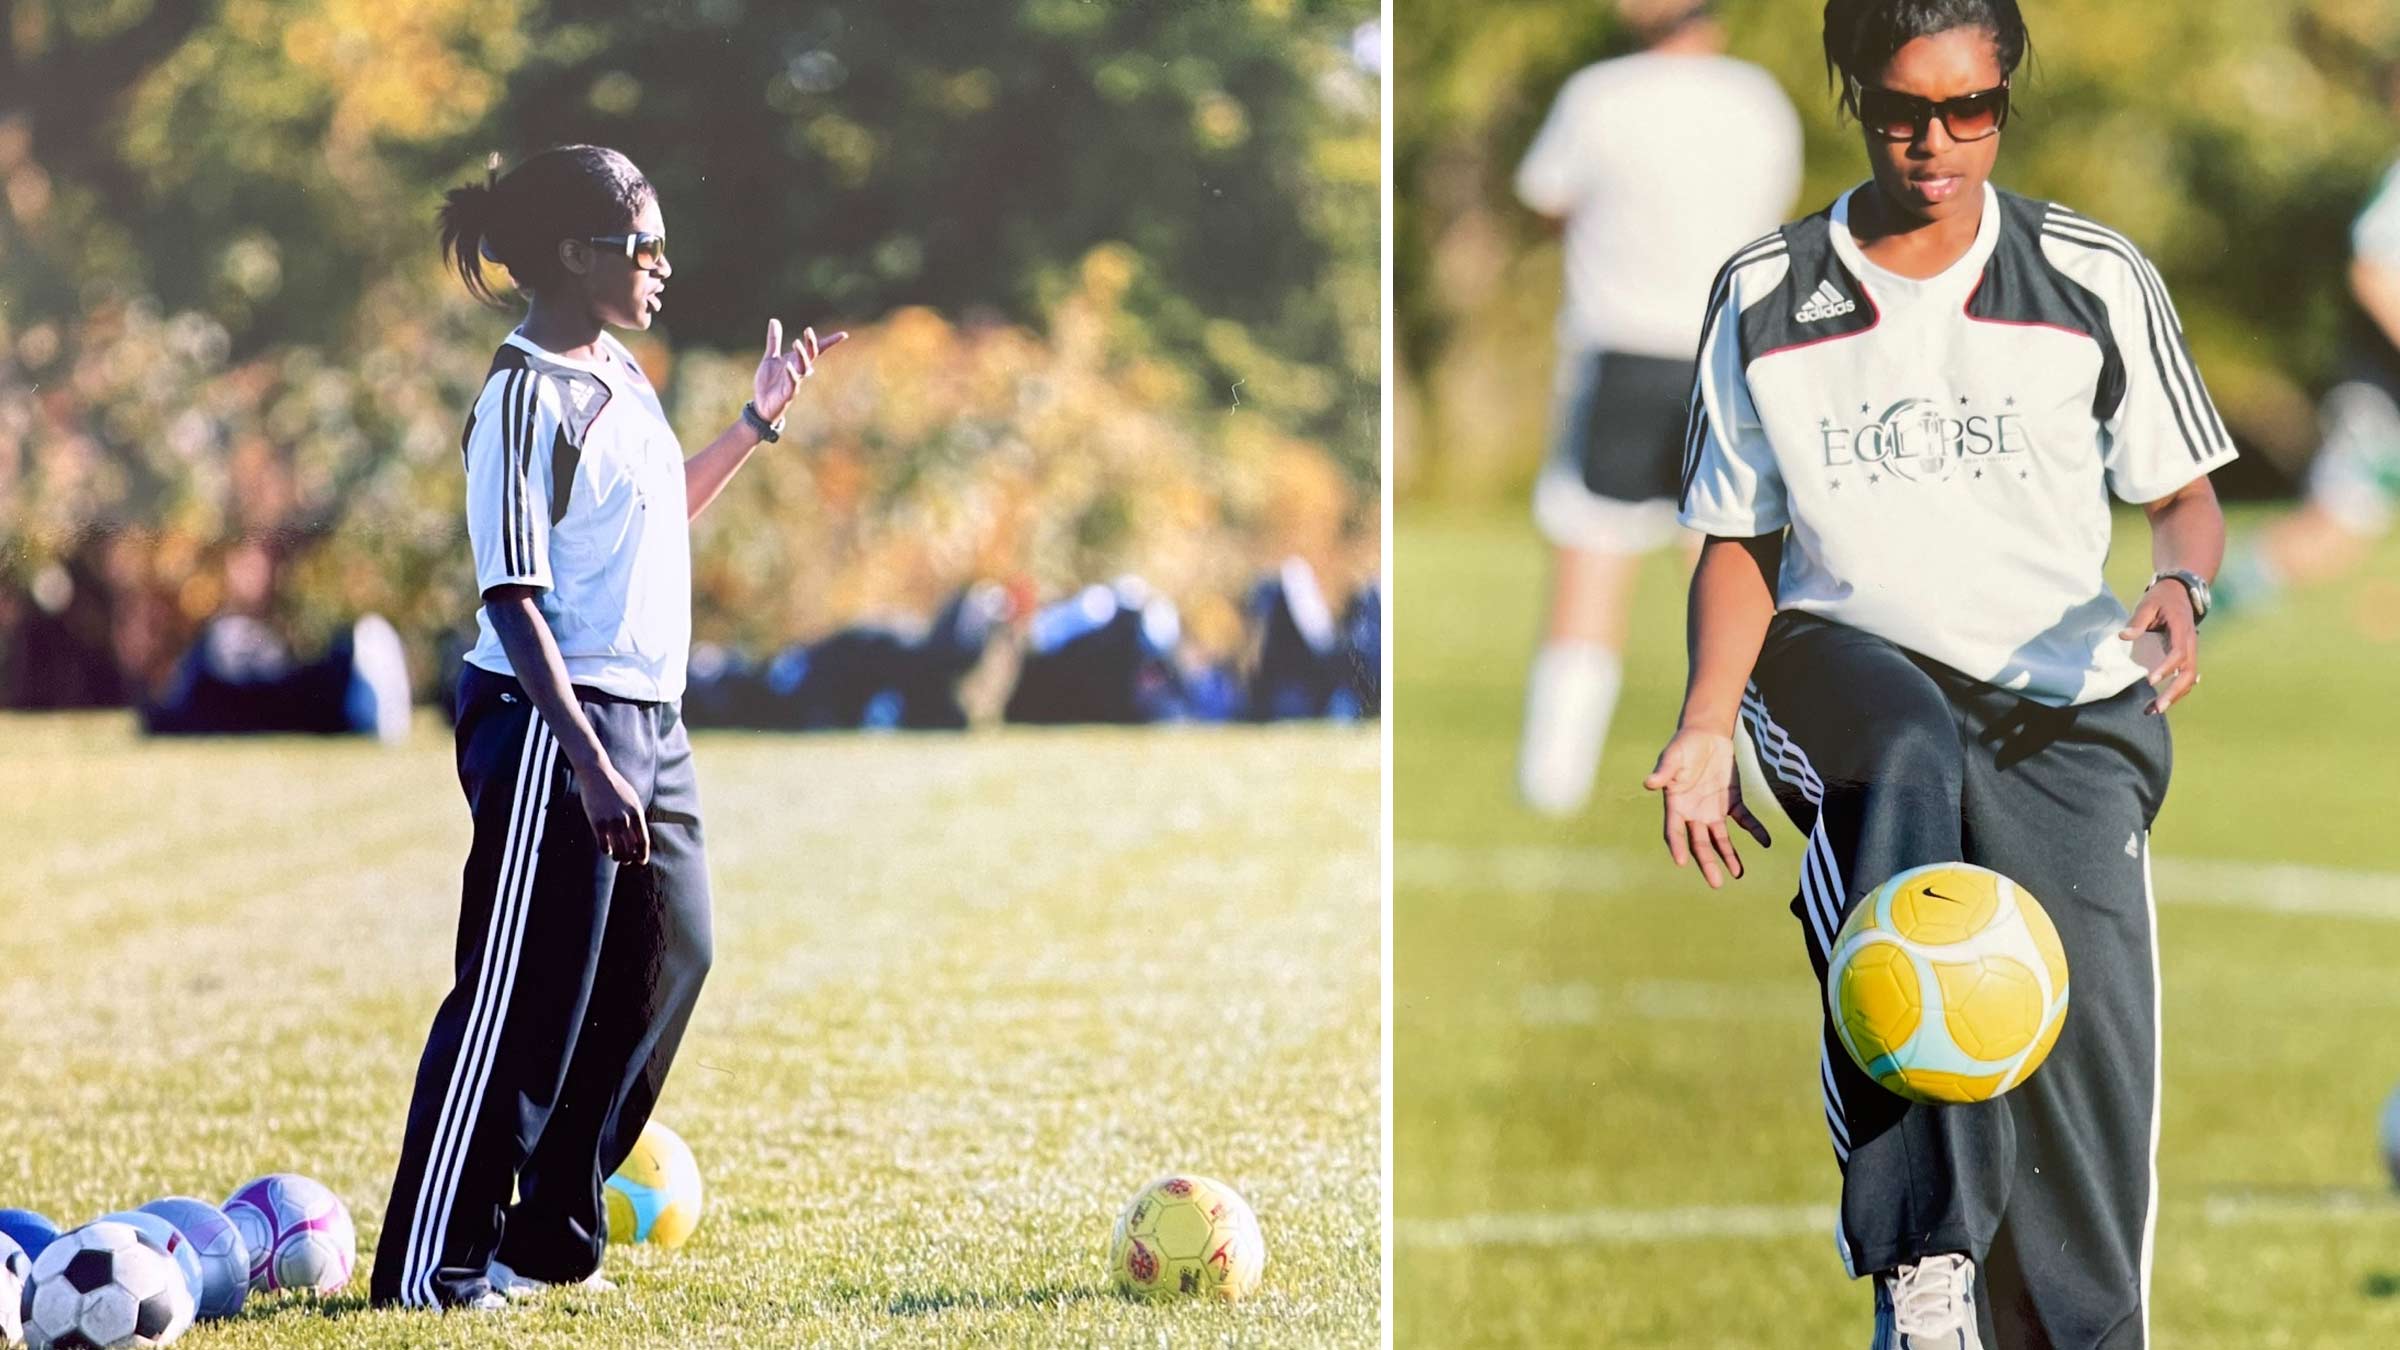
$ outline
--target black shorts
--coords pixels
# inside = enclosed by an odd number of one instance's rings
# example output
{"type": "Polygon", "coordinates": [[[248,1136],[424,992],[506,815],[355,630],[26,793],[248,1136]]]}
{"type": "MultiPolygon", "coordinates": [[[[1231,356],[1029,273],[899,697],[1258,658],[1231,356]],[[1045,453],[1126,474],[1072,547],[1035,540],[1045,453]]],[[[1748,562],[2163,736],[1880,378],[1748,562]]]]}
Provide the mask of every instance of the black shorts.
{"type": "Polygon", "coordinates": [[[1554,431],[1553,455],[1574,471],[1590,494],[1623,502],[1673,500],[1679,496],[1688,411],[1695,371],[1694,361],[1599,350],[1570,357],[1574,367],[1563,375],[1554,431]]]}

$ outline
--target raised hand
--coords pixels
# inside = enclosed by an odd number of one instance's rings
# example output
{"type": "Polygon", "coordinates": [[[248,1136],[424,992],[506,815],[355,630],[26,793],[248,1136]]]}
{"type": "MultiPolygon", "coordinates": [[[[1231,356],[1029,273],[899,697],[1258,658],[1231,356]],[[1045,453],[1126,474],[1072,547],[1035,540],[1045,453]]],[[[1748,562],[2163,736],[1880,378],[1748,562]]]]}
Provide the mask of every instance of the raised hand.
{"type": "Polygon", "coordinates": [[[769,318],[764,353],[755,375],[753,405],[761,416],[769,421],[779,418],[795,395],[801,381],[813,374],[821,355],[848,338],[847,331],[836,332],[820,341],[812,328],[804,328],[801,337],[794,340],[788,353],[783,347],[783,329],[779,319],[769,318]]]}

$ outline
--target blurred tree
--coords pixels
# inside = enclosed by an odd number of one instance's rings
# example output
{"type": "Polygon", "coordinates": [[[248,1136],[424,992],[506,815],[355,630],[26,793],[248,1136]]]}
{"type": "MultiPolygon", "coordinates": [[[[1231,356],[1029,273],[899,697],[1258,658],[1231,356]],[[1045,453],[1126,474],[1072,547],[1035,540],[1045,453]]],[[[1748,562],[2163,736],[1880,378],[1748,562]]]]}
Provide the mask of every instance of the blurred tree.
{"type": "Polygon", "coordinates": [[[69,320],[108,299],[152,298],[167,311],[195,310],[225,329],[237,356],[272,345],[334,344],[346,339],[364,283],[426,250],[427,153],[486,120],[521,53],[522,0],[420,0],[402,7],[365,0],[15,0],[0,12],[0,175],[6,175],[11,243],[25,253],[0,274],[0,296],[16,328],[69,320]]]}
{"type": "Polygon", "coordinates": [[[1366,0],[1010,0],[964,5],[945,0],[701,1],[680,7],[630,6],[618,0],[553,0],[490,132],[497,144],[528,148],[578,138],[621,147],[659,184],[683,267],[666,322],[679,338],[731,349],[749,341],[765,298],[801,313],[871,314],[901,303],[1038,320],[1092,246],[1121,242],[1143,259],[1142,288],[1128,299],[1163,348],[1201,372],[1229,407],[1237,380],[1243,401],[1292,427],[1337,444],[1363,481],[1375,474],[1376,351],[1357,337],[1374,331],[1377,170],[1372,82],[1349,62],[1347,33],[1375,10],[1366,0]]]}
{"type": "Polygon", "coordinates": [[[424,652],[470,610],[458,518],[457,427],[506,319],[472,306],[437,267],[430,216],[442,188],[479,172],[483,152],[589,139],[623,147],[659,182],[679,265],[673,312],[642,348],[688,435],[710,434],[733,406],[759,322],[851,316],[878,395],[816,433],[834,446],[823,466],[760,469],[768,499],[819,491],[810,510],[734,510],[700,537],[701,623],[719,635],[778,641],[850,604],[924,602],[961,578],[945,569],[1005,566],[1060,583],[1134,566],[1194,588],[1373,522],[1378,357],[1377,78],[1348,52],[1369,0],[1025,0],[993,5],[479,0],[0,0],[0,698],[12,688],[10,634],[41,622],[47,643],[97,643],[140,684],[206,615],[226,606],[274,612],[307,643],[365,607],[385,610],[424,652]],[[1290,501],[1335,504],[1340,522],[1294,525],[1290,501]],[[1290,493],[1323,462],[1348,484],[1290,493]]]}
{"type": "Polygon", "coordinates": [[[1363,481],[1376,472],[1378,169],[1375,84],[1349,57],[1349,30],[1375,13],[1371,0],[1024,0],[972,5],[916,0],[837,4],[710,0],[667,6],[622,0],[215,0],[14,1],[0,27],[0,125],[14,128],[12,207],[39,266],[15,267],[0,288],[18,318],[68,316],[108,289],[202,312],[226,328],[237,356],[269,344],[343,341],[364,281],[430,253],[426,220],[440,187],[468,177],[491,147],[514,159],[550,143],[589,139],[623,148],[659,183],[683,266],[667,328],[683,341],[742,347],[764,306],[865,316],[902,303],[1038,318],[1087,250],[1106,241],[1129,245],[1147,262],[1136,306],[1162,346],[1269,416],[1336,445],[1363,481]]]}
{"type": "MultiPolygon", "coordinates": [[[[2244,475],[2271,461],[2288,471],[2315,446],[2310,394],[2334,374],[2349,220],[2400,143],[2377,76],[2400,47],[2400,12],[2376,0],[2310,0],[2264,5],[2232,0],[2136,7],[2106,0],[2037,0],[2026,7],[2036,53],[2023,76],[1996,181],[2019,192],[2061,200],[2135,238],[2165,274],[2208,380],[2237,436],[2257,451],[2244,475]]],[[[1550,324],[1558,288],[1556,249],[1510,195],[1510,175],[1560,85],[1579,66],[1625,49],[1610,6],[1579,0],[1403,0],[1396,45],[1395,190],[1396,320],[1409,413],[1398,449],[1402,489],[1475,494],[1512,489],[1531,477],[1544,442],[1550,324]]],[[[1802,112],[1807,132],[1807,178],[1795,215],[1815,210],[1865,175],[1855,128],[1837,120],[1820,50],[1821,5],[1724,0],[1716,6],[1737,54],[1774,72],[1802,112]]]]}

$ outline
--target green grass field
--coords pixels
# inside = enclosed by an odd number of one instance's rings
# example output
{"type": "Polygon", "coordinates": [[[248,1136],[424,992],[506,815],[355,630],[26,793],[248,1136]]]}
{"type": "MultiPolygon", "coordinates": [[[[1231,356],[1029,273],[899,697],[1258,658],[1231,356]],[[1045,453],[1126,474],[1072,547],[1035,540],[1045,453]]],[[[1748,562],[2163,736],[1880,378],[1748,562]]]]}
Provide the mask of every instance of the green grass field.
{"type": "Polygon", "coordinates": [[[190,1347],[1369,1344],[1376,1341],[1380,1242],[1378,735],[1371,727],[868,738],[700,737],[717,910],[716,968],[657,1116],[688,1139],[707,1178],[708,1216],[683,1251],[612,1250],[615,1295],[561,1292],[497,1315],[367,1311],[362,1295],[422,1034],[445,984],[468,828],[444,728],[427,718],[403,749],[287,740],[143,743],[126,717],[0,717],[0,780],[10,860],[0,882],[0,1199],[70,1224],[177,1191],[219,1201],[250,1174],[291,1169],[323,1179],[349,1201],[363,1258],[353,1291],[321,1302],[271,1298],[183,1340],[190,1347]],[[1243,1190],[1259,1213],[1270,1253],[1262,1292],[1239,1306],[1134,1305],[1108,1290],[1101,1257],[1116,1209],[1143,1180],[1175,1168],[1214,1174],[1243,1190]]]}
{"type": "MultiPolygon", "coordinates": [[[[1765,807],[1780,846],[1764,854],[1744,842],[1753,875],[1717,895],[1663,859],[1656,804],[1638,786],[1671,728],[1683,681],[1681,579],[1668,559],[1655,560],[1640,597],[1624,695],[1592,808],[1572,823],[1548,825],[1515,805],[1512,774],[1524,674],[1544,603],[1543,550],[1522,518],[1404,512],[1396,538],[1395,1316],[1401,1345],[1864,1346],[1870,1291],[1845,1281],[1830,1234],[1838,1180],[1818,1106],[1815,986],[1790,912],[1798,855],[1788,823],[1765,807]]],[[[2400,1074],[2400,884],[2389,812],[2400,796],[2400,719],[2391,700],[2400,647],[2400,548],[2385,548],[2367,577],[2284,610],[2205,629],[2203,688],[2175,711],[2175,785],[2156,832],[2167,1055],[2154,1297],[2156,1344],[2165,1347],[2385,1346],[2400,1342],[2400,1206],[2378,1160],[2377,1115],[2400,1074]]],[[[2146,530],[2121,518],[2113,570],[2137,584],[2147,572],[2146,530]]]]}

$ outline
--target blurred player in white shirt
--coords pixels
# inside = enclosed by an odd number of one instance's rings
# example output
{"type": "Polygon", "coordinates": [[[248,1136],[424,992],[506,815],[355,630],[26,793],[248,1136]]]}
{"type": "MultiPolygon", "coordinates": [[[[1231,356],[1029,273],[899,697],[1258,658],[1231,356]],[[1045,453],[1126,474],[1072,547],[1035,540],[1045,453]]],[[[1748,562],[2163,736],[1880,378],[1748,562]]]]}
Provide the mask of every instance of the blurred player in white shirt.
{"type": "MultiPolygon", "coordinates": [[[[2318,416],[2322,444],[2308,472],[2301,505],[2275,519],[2228,560],[2216,599],[2229,612],[2268,608],[2289,588],[2335,580],[2363,562],[2372,543],[2389,531],[2400,495],[2400,161],[2390,167],[2354,222],[2347,282],[2352,302],[2340,381],[2324,395],[2318,416]]],[[[2385,72],[2385,89],[2395,115],[2400,115],[2400,65],[2385,72]]]]}
{"type": "Polygon", "coordinates": [[[1558,321],[1558,358],[1551,449],[1535,491],[1535,520],[1556,549],[1555,578],[1544,640],[1530,675],[1519,781],[1526,802],[1547,814],[1571,814],[1587,800],[1617,696],[1630,590],[1641,556],[1676,538],[1676,502],[1699,322],[1714,272],[1734,248],[1775,225],[1794,199],[1801,171],[1800,127],[1789,101],[1766,71],[1724,55],[1725,33],[1705,4],[1687,0],[1619,0],[1620,14],[1644,49],[1587,67],[1566,82],[1516,176],[1519,198],[1564,229],[1565,294],[1558,321]]]}

